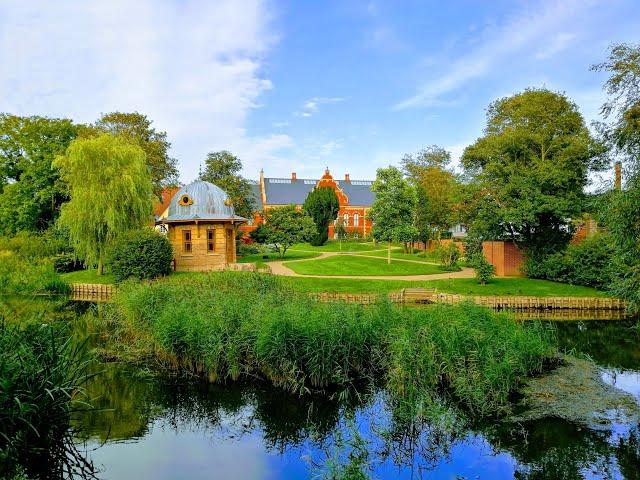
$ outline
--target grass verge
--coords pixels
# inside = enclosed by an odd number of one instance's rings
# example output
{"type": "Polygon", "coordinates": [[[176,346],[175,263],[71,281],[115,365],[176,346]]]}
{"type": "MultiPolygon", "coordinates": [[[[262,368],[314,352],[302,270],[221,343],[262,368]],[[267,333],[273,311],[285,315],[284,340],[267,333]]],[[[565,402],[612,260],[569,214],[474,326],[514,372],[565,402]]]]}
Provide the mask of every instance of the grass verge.
{"type": "Polygon", "coordinates": [[[274,261],[278,261],[282,260],[286,261],[290,260],[309,259],[317,257],[321,254],[319,253],[301,251],[288,250],[282,259],[279,254],[275,253],[262,254],[264,253],[245,255],[238,258],[238,263],[253,263],[260,262],[264,263],[274,261]]]}
{"type": "Polygon", "coordinates": [[[372,258],[354,255],[346,256],[334,256],[312,261],[286,263],[283,264],[299,274],[306,275],[325,275],[334,276],[338,275],[371,276],[423,275],[443,273],[438,265],[404,262],[394,262],[387,264],[386,260],[382,258],[372,258]]]}
{"type": "Polygon", "coordinates": [[[109,272],[99,276],[96,269],[88,269],[86,270],[82,270],[60,274],[60,277],[65,281],[69,283],[78,283],[101,284],[111,284],[115,283],[114,277],[109,272]]]}
{"type": "Polygon", "coordinates": [[[351,241],[343,241],[340,245],[339,241],[331,240],[321,246],[313,246],[307,243],[293,245],[289,250],[299,250],[323,252],[342,252],[346,253],[351,252],[362,252],[382,249],[386,249],[386,244],[374,244],[373,242],[351,241]]]}

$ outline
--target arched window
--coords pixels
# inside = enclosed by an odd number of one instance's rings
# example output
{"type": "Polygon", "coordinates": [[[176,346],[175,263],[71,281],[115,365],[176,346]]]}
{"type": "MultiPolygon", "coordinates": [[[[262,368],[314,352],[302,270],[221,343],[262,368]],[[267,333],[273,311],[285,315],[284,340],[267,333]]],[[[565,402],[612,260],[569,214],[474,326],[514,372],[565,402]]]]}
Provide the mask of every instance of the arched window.
{"type": "Polygon", "coordinates": [[[349,214],[347,213],[346,212],[343,216],[343,221],[345,226],[348,226],[349,222],[349,214]]]}
{"type": "Polygon", "coordinates": [[[354,227],[359,227],[359,214],[357,213],[356,212],[353,216],[353,223],[354,227]]]}

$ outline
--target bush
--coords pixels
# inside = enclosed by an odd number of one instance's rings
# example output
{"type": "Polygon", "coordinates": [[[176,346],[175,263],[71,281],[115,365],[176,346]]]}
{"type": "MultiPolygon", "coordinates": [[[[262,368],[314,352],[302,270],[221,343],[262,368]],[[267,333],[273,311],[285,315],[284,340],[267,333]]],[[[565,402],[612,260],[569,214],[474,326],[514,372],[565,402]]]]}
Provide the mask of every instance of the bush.
{"type": "Polygon", "coordinates": [[[447,243],[449,244],[439,247],[439,254],[442,266],[446,268],[456,268],[458,260],[460,256],[460,251],[456,245],[452,242],[447,243]]]}
{"type": "Polygon", "coordinates": [[[532,278],[538,278],[573,284],[605,289],[611,284],[613,277],[614,250],[609,234],[597,234],[578,243],[569,245],[566,251],[554,253],[540,259],[528,259],[525,265],[525,273],[532,278]]]}
{"type": "Polygon", "coordinates": [[[241,256],[250,255],[261,253],[262,249],[260,248],[255,244],[247,244],[241,243],[239,246],[238,250],[238,254],[241,256]]]}
{"type": "Polygon", "coordinates": [[[72,248],[68,240],[62,231],[51,229],[40,233],[28,232],[18,232],[14,237],[0,237],[0,250],[5,250],[10,251],[28,260],[35,260],[52,257],[61,254],[72,253],[72,248]]]}
{"type": "Polygon", "coordinates": [[[0,294],[15,294],[19,295],[45,293],[64,294],[69,292],[69,285],[61,279],[59,275],[55,272],[51,261],[43,260],[34,263],[34,260],[28,260],[21,256],[9,251],[0,251],[0,294]]]}
{"type": "Polygon", "coordinates": [[[129,278],[151,279],[170,274],[172,270],[173,253],[171,244],[167,238],[150,229],[146,228],[129,232],[116,241],[112,249],[110,257],[111,263],[111,271],[117,283],[129,278]]]}
{"type": "Polygon", "coordinates": [[[490,282],[493,278],[495,274],[495,267],[490,263],[486,259],[483,253],[476,253],[470,258],[469,263],[471,267],[475,269],[475,275],[478,282],[483,285],[490,282]]]}
{"type": "Polygon", "coordinates": [[[71,253],[62,253],[57,255],[52,258],[54,270],[58,273],[66,273],[75,271],[83,269],[83,263],[77,259],[75,255],[71,253]]]}
{"type": "Polygon", "coordinates": [[[249,237],[255,242],[259,244],[264,244],[267,240],[267,236],[269,232],[268,228],[264,224],[260,224],[257,228],[253,230],[249,233],[249,237]]]}

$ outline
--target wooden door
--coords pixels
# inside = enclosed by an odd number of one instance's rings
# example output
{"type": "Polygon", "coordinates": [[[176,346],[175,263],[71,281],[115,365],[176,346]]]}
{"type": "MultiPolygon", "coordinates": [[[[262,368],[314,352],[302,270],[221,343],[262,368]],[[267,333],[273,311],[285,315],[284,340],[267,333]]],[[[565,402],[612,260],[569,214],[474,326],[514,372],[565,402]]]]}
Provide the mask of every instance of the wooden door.
{"type": "Polygon", "coordinates": [[[226,263],[235,263],[235,236],[233,228],[226,228],[226,263]]]}

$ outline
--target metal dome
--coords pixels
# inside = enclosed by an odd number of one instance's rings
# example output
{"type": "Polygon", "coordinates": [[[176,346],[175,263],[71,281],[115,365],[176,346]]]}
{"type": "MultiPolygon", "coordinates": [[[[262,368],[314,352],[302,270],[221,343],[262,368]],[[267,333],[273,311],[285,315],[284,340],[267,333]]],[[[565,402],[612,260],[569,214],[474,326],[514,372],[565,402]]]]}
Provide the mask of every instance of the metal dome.
{"type": "Polygon", "coordinates": [[[242,217],[235,216],[233,206],[228,195],[221,189],[214,184],[204,181],[195,181],[190,184],[180,189],[172,198],[168,208],[168,216],[164,220],[168,221],[193,220],[222,220],[226,219],[235,220],[243,220],[242,217]]]}

